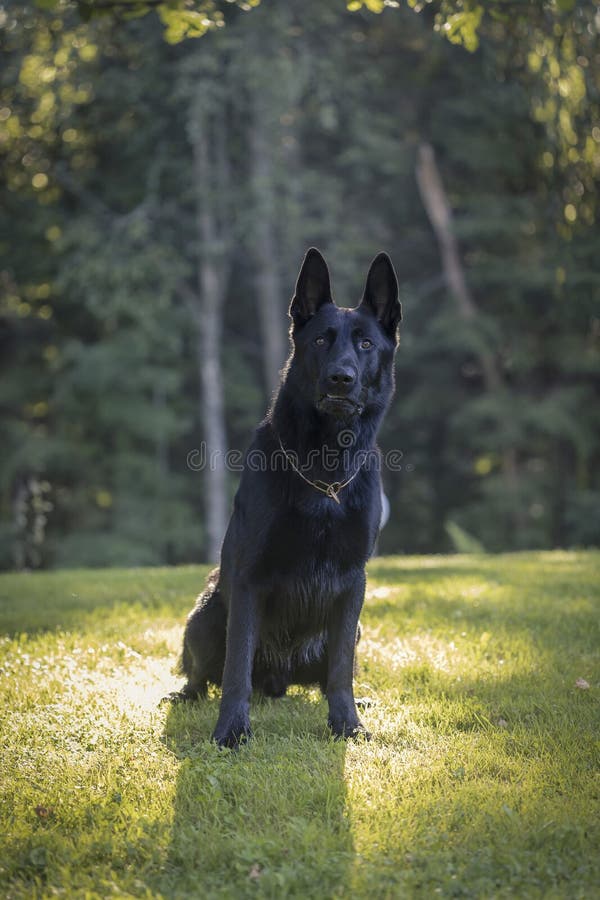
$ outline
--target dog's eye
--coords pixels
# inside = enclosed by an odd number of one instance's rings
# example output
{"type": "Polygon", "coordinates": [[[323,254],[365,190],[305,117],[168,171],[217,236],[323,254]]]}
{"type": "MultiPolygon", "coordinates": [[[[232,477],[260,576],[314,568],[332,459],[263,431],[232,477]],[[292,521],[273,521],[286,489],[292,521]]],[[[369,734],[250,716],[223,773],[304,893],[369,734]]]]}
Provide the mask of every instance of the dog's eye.
{"type": "Polygon", "coordinates": [[[373,342],[369,339],[362,339],[360,343],[360,348],[365,350],[369,349],[373,346],[373,342]]]}
{"type": "Polygon", "coordinates": [[[315,344],[318,346],[322,346],[325,345],[326,341],[325,337],[321,335],[322,336],[318,336],[315,340],[315,344]]]}

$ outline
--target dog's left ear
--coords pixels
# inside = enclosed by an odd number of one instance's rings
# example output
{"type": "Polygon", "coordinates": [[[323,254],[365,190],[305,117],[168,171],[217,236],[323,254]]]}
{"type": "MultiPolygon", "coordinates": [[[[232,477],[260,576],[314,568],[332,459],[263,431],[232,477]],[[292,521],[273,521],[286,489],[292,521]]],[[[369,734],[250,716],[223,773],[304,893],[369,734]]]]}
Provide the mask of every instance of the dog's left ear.
{"type": "Polygon", "coordinates": [[[294,296],[291,302],[289,313],[293,321],[294,329],[300,328],[314,315],[323,304],[332,302],[329,273],[327,265],[321,253],[315,248],[310,248],[305,255],[297,281],[294,296]]]}
{"type": "Polygon", "coordinates": [[[394,268],[390,258],[385,252],[380,252],[372,262],[368,273],[363,298],[360,306],[368,308],[375,316],[383,329],[394,341],[398,341],[397,329],[402,317],[401,305],[398,298],[398,283],[394,268]]]}

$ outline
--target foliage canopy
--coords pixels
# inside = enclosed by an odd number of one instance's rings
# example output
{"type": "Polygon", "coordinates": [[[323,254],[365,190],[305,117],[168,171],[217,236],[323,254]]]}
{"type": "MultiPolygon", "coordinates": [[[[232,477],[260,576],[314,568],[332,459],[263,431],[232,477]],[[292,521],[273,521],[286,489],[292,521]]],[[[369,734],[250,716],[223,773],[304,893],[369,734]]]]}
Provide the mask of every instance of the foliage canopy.
{"type": "Polygon", "coordinates": [[[598,543],[600,413],[595,400],[599,375],[598,177],[600,173],[600,68],[596,4],[488,4],[479,20],[478,4],[424,4],[419,16],[403,5],[380,13],[305,0],[280,4],[265,0],[248,14],[236,5],[215,6],[228,20],[199,41],[167,42],[155,15],[117,21],[114,14],[83,20],[71,3],[7,6],[0,35],[5,63],[0,78],[2,184],[0,221],[3,460],[0,494],[4,566],[170,562],[193,560],[200,554],[204,476],[187,468],[188,453],[206,437],[198,396],[197,336],[186,298],[196,293],[203,249],[197,238],[198,213],[219,198],[227,242],[214,250],[227,260],[223,363],[228,446],[242,450],[274,387],[265,371],[260,306],[266,275],[278,278],[276,315],[281,343],[294,274],[305,247],[318,244],[332,263],[339,303],[356,303],[362,271],[379,248],[390,251],[401,279],[405,317],[398,363],[397,396],[383,439],[383,449],[402,452],[402,473],[383,472],[393,514],[381,541],[382,550],[439,551],[472,539],[488,549],[598,543]],[[454,230],[477,315],[465,320],[444,280],[439,250],[417,189],[414,167],[422,144],[432,145],[454,215],[454,230]],[[197,178],[192,143],[207,115],[221,136],[226,182],[197,178]],[[434,31],[459,13],[469,16],[480,47],[468,54],[434,31]],[[493,357],[500,383],[490,389],[480,362],[493,357]],[[273,248],[269,266],[263,251],[267,237],[273,248]]]}

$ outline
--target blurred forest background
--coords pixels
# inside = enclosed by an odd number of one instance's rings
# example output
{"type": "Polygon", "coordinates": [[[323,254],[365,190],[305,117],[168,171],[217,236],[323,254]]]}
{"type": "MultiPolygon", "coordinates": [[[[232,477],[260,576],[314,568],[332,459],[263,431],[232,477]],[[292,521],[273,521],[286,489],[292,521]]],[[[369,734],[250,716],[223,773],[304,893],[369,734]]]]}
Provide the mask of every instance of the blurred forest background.
{"type": "Polygon", "coordinates": [[[0,6],[0,160],[0,407],[1,413],[0,568],[178,563],[214,558],[238,476],[222,469],[195,471],[187,459],[193,449],[245,448],[268,403],[287,349],[287,308],[303,253],[316,244],[329,260],[337,303],[356,305],[369,261],[380,248],[390,252],[399,276],[404,313],[395,399],[381,436],[381,449],[402,451],[402,472],[382,472],[392,511],[379,552],[418,553],[484,548],[488,551],[600,544],[600,207],[600,13],[594,0],[398,3],[297,0],[157,6],[158,14],[132,2],[48,0],[0,6]]]}

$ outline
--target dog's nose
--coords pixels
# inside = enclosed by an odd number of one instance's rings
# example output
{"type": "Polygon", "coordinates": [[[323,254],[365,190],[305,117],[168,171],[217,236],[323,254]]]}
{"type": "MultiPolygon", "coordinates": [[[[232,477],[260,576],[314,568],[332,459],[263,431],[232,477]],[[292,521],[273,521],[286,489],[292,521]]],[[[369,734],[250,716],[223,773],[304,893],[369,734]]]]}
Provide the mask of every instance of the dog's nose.
{"type": "Polygon", "coordinates": [[[327,385],[331,390],[336,392],[349,390],[355,384],[356,376],[354,370],[346,366],[336,366],[327,373],[327,385]]]}

